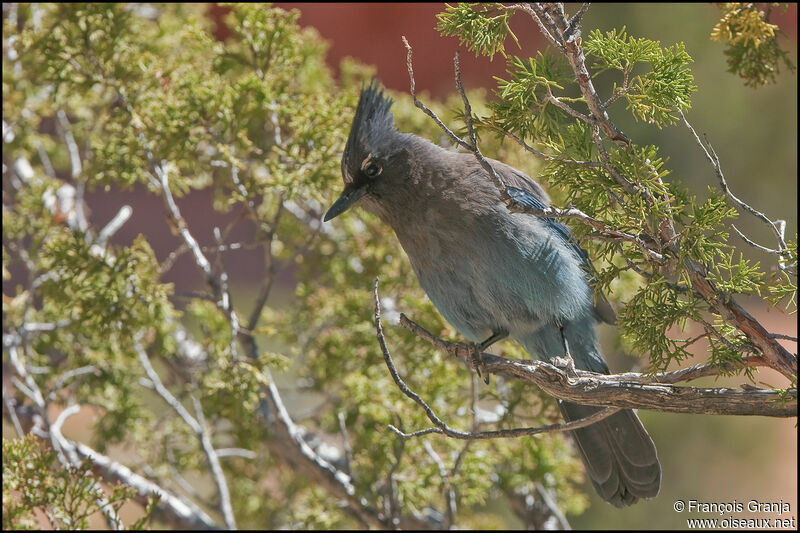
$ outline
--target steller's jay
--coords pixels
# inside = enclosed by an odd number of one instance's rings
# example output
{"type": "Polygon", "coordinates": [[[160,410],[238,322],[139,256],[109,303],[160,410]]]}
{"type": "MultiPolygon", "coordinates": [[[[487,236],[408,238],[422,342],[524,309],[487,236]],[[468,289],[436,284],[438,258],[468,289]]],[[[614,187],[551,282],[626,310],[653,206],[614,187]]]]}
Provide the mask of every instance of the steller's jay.
{"type": "MultiPolygon", "coordinates": [[[[391,103],[375,81],[362,91],[341,163],[344,191],[325,215],[326,222],[358,203],[392,228],[408,256],[420,283],[440,313],[459,333],[482,349],[507,336],[519,341],[529,353],[543,360],[569,353],[579,369],[609,374],[609,369],[599,349],[594,329],[597,320],[614,323],[614,312],[603,297],[594,305],[587,272],[588,256],[571,238],[567,227],[551,220],[508,211],[491,179],[472,154],[451,152],[414,135],[395,131],[391,103]]],[[[654,444],[633,410],[625,409],[589,426],[571,431],[596,491],[605,500],[620,508],[659,494],[661,470],[654,444]]],[[[539,185],[523,173],[499,161],[488,160],[516,200],[541,208],[549,205],[549,197],[539,185]]],[[[593,414],[602,408],[558,401],[565,420],[577,420],[593,414]]]]}

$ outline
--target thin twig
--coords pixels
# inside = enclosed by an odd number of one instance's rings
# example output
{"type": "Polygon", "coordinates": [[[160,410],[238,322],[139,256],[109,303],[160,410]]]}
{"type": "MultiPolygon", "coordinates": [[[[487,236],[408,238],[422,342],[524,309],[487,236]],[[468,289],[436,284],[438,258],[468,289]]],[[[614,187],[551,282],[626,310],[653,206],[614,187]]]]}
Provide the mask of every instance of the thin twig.
{"type": "Polygon", "coordinates": [[[151,363],[144,347],[138,341],[133,343],[141,364],[159,396],[179,415],[199,439],[209,462],[209,465],[220,495],[220,505],[227,529],[236,529],[230,498],[224,475],[216,453],[211,443],[210,438],[205,422],[201,407],[196,399],[192,397],[197,418],[193,417],[181,403],[164,385],[151,363]]]}
{"type": "Polygon", "coordinates": [[[2,397],[4,405],[15,429],[16,433],[18,437],[22,437],[24,434],[22,427],[16,412],[15,406],[13,405],[17,401],[13,398],[11,398],[6,395],[4,389],[2,397]]]}
{"type": "Polygon", "coordinates": [[[694,137],[707,159],[711,164],[720,183],[720,186],[724,193],[740,208],[750,213],[764,222],[770,227],[775,234],[778,241],[781,254],[786,254],[787,247],[782,234],[774,222],[765,215],[740,199],[733,194],[728,185],[721,168],[721,164],[719,159],[707,137],[704,135],[705,142],[704,143],[688,121],[681,109],[678,109],[684,124],[694,137]]]}
{"type": "Polygon", "coordinates": [[[550,44],[564,53],[564,44],[551,33],[552,28],[548,29],[535,11],[531,8],[529,4],[514,4],[505,8],[508,9],[518,9],[527,13],[537,25],[540,31],[550,44]]]}
{"type": "Polygon", "coordinates": [[[110,237],[111,237],[125,224],[132,214],[132,208],[127,205],[123,205],[113,219],[107,223],[105,227],[99,232],[95,243],[100,246],[104,246],[110,237]]]}
{"type": "Polygon", "coordinates": [[[534,485],[536,490],[540,497],[539,499],[547,509],[550,514],[557,520],[561,530],[570,530],[571,527],[563,513],[555,501],[550,490],[546,489],[541,483],[537,482],[534,485]]]}
{"type": "MultiPolygon", "coordinates": [[[[387,474],[388,509],[388,513],[391,518],[393,528],[399,527],[401,511],[397,495],[396,479],[395,475],[401,464],[403,455],[405,451],[405,439],[400,439],[396,442],[395,459],[390,468],[387,474]]],[[[403,429],[404,425],[402,419],[398,413],[397,418],[397,425],[403,429]]]]}
{"type": "Polygon", "coordinates": [[[446,506],[445,521],[443,528],[448,530],[452,528],[455,520],[456,510],[456,496],[448,471],[445,466],[443,461],[433,448],[428,440],[423,440],[423,446],[438,468],[444,489],[446,506]]]}
{"type": "Polygon", "coordinates": [[[88,228],[88,223],[83,208],[83,201],[84,181],[79,179],[82,172],[82,166],[79,149],[72,133],[70,124],[65,112],[61,108],[57,112],[58,120],[70,158],[71,166],[71,178],[76,181],[76,192],[74,210],[77,217],[78,228],[89,237],[88,228]]]}
{"type": "Polygon", "coordinates": [[[781,256],[784,254],[779,250],[771,249],[758,244],[751,240],[747,237],[733,224],[731,224],[731,227],[737,234],[741,239],[751,246],[759,249],[767,253],[774,254],[781,256]]]}
{"type": "Polygon", "coordinates": [[[771,338],[778,339],[789,340],[794,342],[798,342],[798,337],[787,335],[775,333],[770,333],[771,338]]]}
{"type": "MultiPolygon", "coordinates": [[[[221,298],[220,304],[221,308],[226,314],[231,330],[231,339],[229,347],[233,361],[239,361],[239,356],[237,348],[237,339],[240,329],[238,317],[234,309],[228,283],[228,277],[227,272],[222,264],[221,253],[216,256],[219,258],[219,269],[218,280],[219,294],[221,298]]],[[[214,227],[213,232],[216,241],[219,247],[223,246],[222,237],[218,227],[214,227]]]]}
{"type": "Polygon", "coordinates": [[[195,434],[200,435],[203,429],[195,419],[180,402],[163,384],[159,376],[152,365],[144,347],[138,341],[134,343],[134,347],[138,355],[139,361],[145,371],[147,376],[153,384],[155,389],[158,394],[180,417],[190,428],[195,434]]]}
{"type": "Polygon", "coordinates": [[[569,115],[587,124],[594,125],[595,121],[594,119],[577,111],[553,95],[550,86],[546,84],[547,94],[544,98],[546,102],[550,102],[569,115]]]}
{"type": "Polygon", "coordinates": [[[474,130],[472,118],[471,106],[465,92],[461,77],[461,71],[458,51],[456,51],[454,58],[454,70],[457,89],[463,101],[465,113],[464,118],[471,144],[470,150],[480,164],[487,172],[500,193],[502,200],[507,203],[510,199],[506,186],[503,180],[485,158],[478,147],[477,138],[474,130]]]}
{"type": "Polygon", "coordinates": [[[599,126],[610,139],[620,145],[627,145],[631,142],[618,127],[612,122],[595,89],[592,80],[585,63],[585,58],[581,44],[581,35],[578,26],[570,26],[565,17],[562,4],[544,4],[534,3],[530,5],[531,9],[548,27],[550,34],[555,34],[560,40],[558,48],[568,59],[572,67],[577,82],[588,108],[599,126]]]}
{"type": "Polygon", "coordinates": [[[436,114],[424,105],[416,96],[412,62],[412,49],[405,36],[402,36],[402,40],[407,50],[407,65],[410,81],[410,92],[416,106],[432,118],[443,131],[456,143],[466,149],[472,151],[472,146],[461,139],[454,133],[440,120],[436,114]]]}
{"type": "Polygon", "coordinates": [[[93,365],[88,365],[67,371],[58,376],[47,398],[50,403],[55,400],[59,391],[72,379],[84,375],[97,373],[97,368],[93,365]]]}
{"type": "Polygon", "coordinates": [[[219,457],[212,444],[210,434],[205,419],[201,404],[193,395],[191,398],[193,402],[198,424],[201,429],[199,435],[203,449],[208,459],[212,475],[218,490],[220,498],[220,506],[225,522],[227,529],[232,530],[236,529],[236,524],[231,501],[230,494],[224,472],[219,461],[219,457]]]}
{"type": "Polygon", "coordinates": [[[337,413],[340,431],[343,443],[343,448],[345,452],[345,470],[352,478],[352,473],[351,466],[353,462],[353,455],[349,437],[347,430],[344,412],[340,409],[337,413]]]}
{"type": "Polygon", "coordinates": [[[536,156],[546,161],[551,161],[564,164],[572,164],[589,168],[598,168],[603,166],[602,162],[592,161],[583,161],[551,156],[533,148],[522,139],[510,131],[494,125],[489,125],[496,131],[501,133],[506,136],[511,138],[527,151],[536,156]]]}
{"type": "MultiPolygon", "coordinates": [[[[50,425],[49,430],[51,441],[57,449],[63,450],[65,455],[68,459],[69,464],[74,468],[79,468],[81,465],[81,461],[74,447],[69,445],[62,433],[61,429],[66,419],[78,413],[81,407],[78,403],[65,408],[57,417],[55,421],[50,425]]],[[[99,483],[95,480],[92,480],[88,488],[93,494],[96,503],[111,530],[120,530],[124,528],[119,516],[114,508],[110,503],[99,483]]]]}
{"type": "Polygon", "coordinates": [[[572,33],[578,28],[583,17],[587,11],[591,3],[583,3],[577,12],[569,19],[568,24],[570,33],[572,33]]]}
{"type": "Polygon", "coordinates": [[[247,329],[253,331],[256,327],[261,316],[263,309],[270,294],[273,283],[276,276],[276,268],[272,251],[272,245],[279,221],[284,211],[283,200],[278,202],[277,212],[269,226],[266,239],[262,244],[264,252],[265,267],[265,278],[262,283],[256,302],[247,322],[247,329]]]}

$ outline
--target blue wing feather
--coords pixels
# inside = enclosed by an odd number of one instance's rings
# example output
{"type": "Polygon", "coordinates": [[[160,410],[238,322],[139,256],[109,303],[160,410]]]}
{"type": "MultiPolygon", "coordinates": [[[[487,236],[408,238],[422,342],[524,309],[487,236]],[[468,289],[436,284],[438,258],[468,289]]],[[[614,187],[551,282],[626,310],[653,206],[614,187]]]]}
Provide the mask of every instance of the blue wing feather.
{"type": "MultiPolygon", "coordinates": [[[[575,251],[580,258],[584,266],[590,269],[590,263],[588,253],[582,248],[577,243],[567,227],[559,222],[549,218],[542,218],[546,223],[549,229],[575,251]]],[[[529,192],[512,186],[507,186],[506,190],[513,199],[525,207],[545,210],[548,206],[529,192]]]]}

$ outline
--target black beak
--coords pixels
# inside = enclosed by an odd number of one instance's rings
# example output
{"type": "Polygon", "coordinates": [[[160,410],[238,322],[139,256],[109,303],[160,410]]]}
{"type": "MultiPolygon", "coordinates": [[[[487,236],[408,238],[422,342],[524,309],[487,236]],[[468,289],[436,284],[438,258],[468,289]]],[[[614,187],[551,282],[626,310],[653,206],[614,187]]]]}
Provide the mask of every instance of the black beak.
{"type": "Polygon", "coordinates": [[[357,187],[351,183],[346,185],[342,193],[326,213],[323,220],[327,222],[337,216],[346,211],[366,194],[367,190],[365,186],[357,187]]]}

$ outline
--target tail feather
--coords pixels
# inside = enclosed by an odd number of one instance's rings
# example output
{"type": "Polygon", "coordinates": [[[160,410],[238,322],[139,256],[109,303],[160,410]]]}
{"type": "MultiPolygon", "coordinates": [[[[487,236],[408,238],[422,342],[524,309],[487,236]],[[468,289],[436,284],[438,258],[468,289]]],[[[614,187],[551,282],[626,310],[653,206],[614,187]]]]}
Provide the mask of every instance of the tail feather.
{"type": "MultiPolygon", "coordinates": [[[[632,505],[640,499],[655,497],[660,492],[661,470],[655,446],[636,414],[631,409],[623,409],[596,423],[570,432],[576,444],[594,488],[603,499],[618,507],[632,505]]],[[[592,316],[572,321],[565,326],[564,331],[576,368],[606,374],[610,371],[598,347],[592,316]]],[[[532,334],[519,339],[529,353],[536,354],[545,359],[564,353],[563,340],[558,328],[553,325],[542,327],[532,334]]],[[[562,401],[558,401],[564,417],[567,421],[579,420],[594,414],[603,408],[562,401]]]]}
{"type": "MultiPolygon", "coordinates": [[[[661,469],[654,443],[633,411],[625,409],[589,426],[571,431],[595,490],[606,501],[618,507],[635,504],[640,498],[653,498],[659,493],[661,478],[661,469]]],[[[560,406],[565,419],[569,421],[581,419],[591,415],[602,408],[581,405],[568,402],[560,402],[560,406]]]]}

